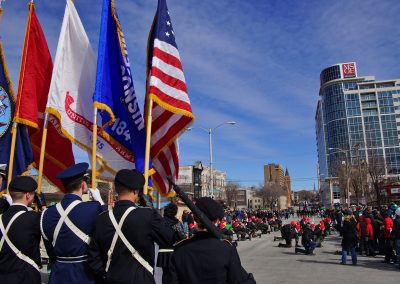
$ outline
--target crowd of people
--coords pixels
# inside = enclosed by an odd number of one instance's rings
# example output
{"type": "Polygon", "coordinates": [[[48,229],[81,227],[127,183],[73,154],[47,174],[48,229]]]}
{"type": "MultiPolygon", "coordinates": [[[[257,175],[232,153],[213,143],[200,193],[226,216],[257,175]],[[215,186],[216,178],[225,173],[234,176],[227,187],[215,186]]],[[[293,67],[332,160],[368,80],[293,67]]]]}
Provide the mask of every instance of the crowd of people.
{"type": "MultiPolygon", "coordinates": [[[[280,211],[262,210],[226,210],[223,218],[215,224],[223,231],[226,239],[238,241],[248,240],[271,232],[280,231],[281,237],[275,236],[273,241],[282,240],[277,246],[291,248],[295,240],[295,253],[303,253],[307,255],[314,255],[315,248],[322,247],[325,238],[334,232],[342,238],[341,245],[343,250],[336,252],[342,256],[340,263],[344,265],[347,263],[347,255],[351,255],[353,265],[357,265],[357,256],[361,255],[372,257],[379,255],[384,256],[383,263],[400,265],[400,209],[395,203],[378,209],[370,207],[353,206],[348,209],[343,208],[327,209],[297,210],[296,214],[299,220],[293,221],[294,211],[290,209],[280,211]],[[293,219],[288,223],[283,221],[293,219]]],[[[187,229],[184,234],[190,237],[197,229],[190,212],[185,211],[182,216],[183,227],[187,229]]]]}
{"type": "Polygon", "coordinates": [[[353,265],[357,265],[357,255],[363,255],[373,257],[380,255],[384,256],[383,262],[390,264],[397,263],[400,269],[400,208],[394,203],[389,206],[383,206],[380,210],[369,207],[365,208],[359,207],[354,207],[351,209],[341,209],[331,213],[335,220],[336,227],[342,238],[342,264],[346,264],[346,256],[350,251],[353,265]]]}

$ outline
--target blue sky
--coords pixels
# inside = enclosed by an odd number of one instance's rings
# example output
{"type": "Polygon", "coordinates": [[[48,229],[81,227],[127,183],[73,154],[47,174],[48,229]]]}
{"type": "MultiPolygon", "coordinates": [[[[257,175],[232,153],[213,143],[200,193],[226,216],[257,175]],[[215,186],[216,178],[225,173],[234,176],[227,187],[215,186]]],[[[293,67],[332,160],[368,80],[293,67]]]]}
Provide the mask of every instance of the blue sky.
{"type": "MultiPolygon", "coordinates": [[[[375,75],[378,80],[400,78],[399,62],[400,54],[400,1],[396,0],[323,0],[296,1],[292,0],[220,0],[216,1],[168,0],[169,9],[184,69],[193,111],[197,118],[193,126],[207,128],[232,120],[238,123],[234,126],[224,126],[216,130],[213,136],[213,149],[214,167],[227,172],[228,178],[244,185],[260,185],[263,180],[263,165],[272,162],[277,162],[288,168],[292,179],[292,188],[296,190],[302,188],[311,189],[317,181],[316,166],[317,162],[314,117],[318,95],[320,70],[339,62],[357,61],[359,75],[375,75]]],[[[156,8],[157,0],[116,0],[116,5],[126,39],[131,61],[137,95],[140,103],[144,101],[145,67],[147,37],[156,8]]],[[[7,62],[15,90],[17,86],[21,53],[27,16],[27,1],[7,0],[4,5],[4,14],[0,26],[7,62]]],[[[54,58],[65,5],[65,0],[36,0],[36,10],[54,58]]],[[[205,164],[209,164],[208,134],[195,128],[191,131],[184,133],[180,140],[181,165],[193,164],[198,159],[205,164]]],[[[102,0],[75,0],[75,4],[94,48],[97,53],[102,0]]]]}

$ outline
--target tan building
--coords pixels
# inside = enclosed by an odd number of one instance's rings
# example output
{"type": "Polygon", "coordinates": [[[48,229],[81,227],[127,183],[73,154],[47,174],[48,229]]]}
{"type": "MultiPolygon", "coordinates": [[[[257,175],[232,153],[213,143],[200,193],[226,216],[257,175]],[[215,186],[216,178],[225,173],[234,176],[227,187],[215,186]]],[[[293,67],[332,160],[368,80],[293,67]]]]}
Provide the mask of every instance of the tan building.
{"type": "Polygon", "coordinates": [[[271,183],[276,183],[280,185],[284,189],[286,194],[280,197],[278,201],[278,207],[281,209],[285,209],[292,206],[291,189],[291,179],[287,168],[285,173],[283,167],[279,164],[271,163],[264,166],[264,184],[271,183]]]}
{"type": "Polygon", "coordinates": [[[271,183],[271,182],[279,184],[282,188],[285,184],[284,174],[284,170],[283,167],[279,164],[271,163],[267,165],[264,165],[264,184],[271,183]]]}

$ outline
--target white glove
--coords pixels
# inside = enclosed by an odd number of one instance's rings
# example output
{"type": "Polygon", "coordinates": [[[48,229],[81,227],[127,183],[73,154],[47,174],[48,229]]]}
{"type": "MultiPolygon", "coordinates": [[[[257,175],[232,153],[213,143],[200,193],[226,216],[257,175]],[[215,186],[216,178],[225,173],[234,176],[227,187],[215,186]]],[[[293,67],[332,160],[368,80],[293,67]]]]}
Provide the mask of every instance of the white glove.
{"type": "Polygon", "coordinates": [[[89,191],[93,200],[97,201],[102,205],[104,205],[105,204],[103,200],[102,199],[99,189],[95,188],[96,189],[89,188],[89,191]]]}
{"type": "Polygon", "coordinates": [[[6,200],[9,204],[10,205],[14,204],[13,203],[12,199],[10,195],[6,194],[3,193],[2,195],[6,200]]]}

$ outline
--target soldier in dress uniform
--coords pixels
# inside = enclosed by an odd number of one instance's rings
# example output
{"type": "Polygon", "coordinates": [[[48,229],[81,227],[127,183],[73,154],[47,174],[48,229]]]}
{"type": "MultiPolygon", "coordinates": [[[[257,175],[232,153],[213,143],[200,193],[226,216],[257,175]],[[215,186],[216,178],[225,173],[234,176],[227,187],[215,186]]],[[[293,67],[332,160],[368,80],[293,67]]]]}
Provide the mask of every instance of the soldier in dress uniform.
{"type": "MultiPolygon", "coordinates": [[[[10,206],[12,204],[12,200],[10,196],[6,194],[2,193],[2,195],[0,198],[0,214],[4,213],[10,206]]],[[[5,164],[0,164],[0,192],[2,189],[3,181],[6,180],[6,169],[7,165],[5,164]]]]}
{"type": "Polygon", "coordinates": [[[142,195],[142,191],[145,181],[143,174],[136,170],[122,169],[116,174],[114,183],[115,191],[118,195],[118,200],[112,210],[100,214],[96,223],[96,230],[93,241],[90,246],[89,257],[89,265],[93,271],[107,283],[118,283],[122,284],[135,283],[155,283],[153,273],[155,254],[154,241],[161,247],[166,247],[172,245],[174,233],[171,228],[167,225],[159,214],[151,207],[145,208],[137,205],[142,195]]]}
{"type": "MultiPolygon", "coordinates": [[[[235,246],[228,241],[218,239],[205,228],[199,219],[195,215],[195,220],[198,224],[199,231],[191,238],[182,241],[176,245],[171,261],[171,266],[170,270],[173,283],[185,284],[188,283],[194,284],[207,283],[219,284],[232,283],[236,284],[241,282],[243,278],[241,262],[235,246]]],[[[224,214],[222,206],[211,198],[207,197],[197,199],[196,205],[213,223],[217,220],[222,218],[224,214]]]]}
{"type": "Polygon", "coordinates": [[[42,235],[44,240],[46,249],[50,259],[51,269],[49,283],[82,284],[90,284],[95,283],[95,278],[90,272],[87,267],[87,252],[90,241],[94,231],[95,222],[98,214],[104,211],[103,203],[98,189],[88,189],[87,181],[88,177],[87,171],[89,166],[87,163],[79,163],[64,170],[56,176],[63,184],[65,191],[64,199],[56,205],[50,207],[44,211],[40,222],[42,235]],[[82,195],[89,190],[95,202],[82,202],[82,195]]]}
{"type": "Polygon", "coordinates": [[[0,283],[9,284],[21,284],[25,283],[34,284],[41,284],[41,277],[39,267],[41,267],[40,248],[40,241],[41,237],[40,228],[40,214],[28,209],[34,200],[37,187],[36,181],[32,178],[28,176],[18,176],[11,181],[9,187],[9,191],[14,203],[10,207],[4,214],[0,215],[0,283]]]}

